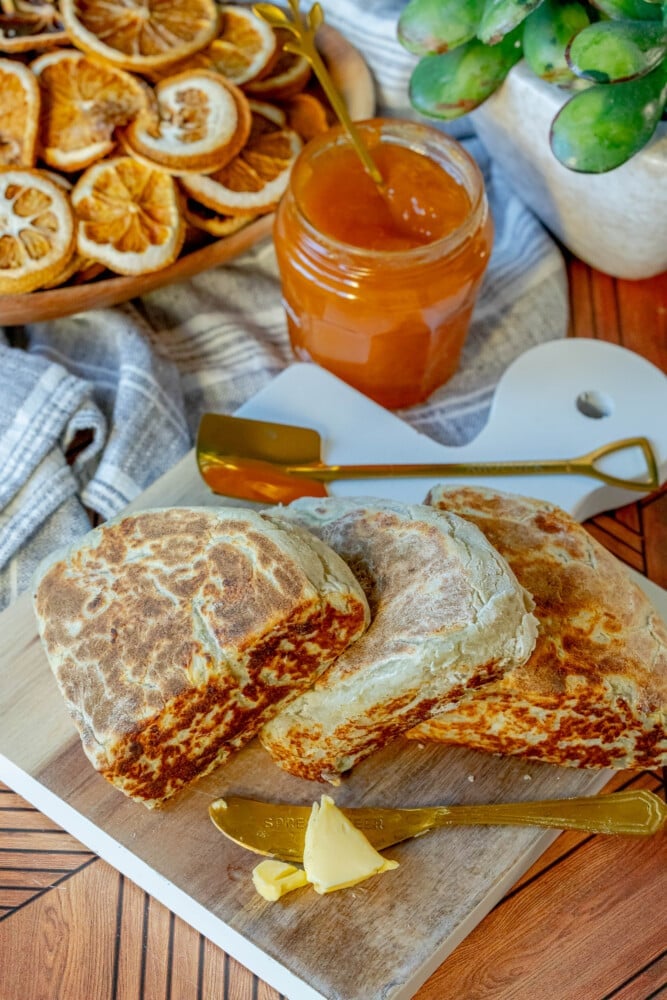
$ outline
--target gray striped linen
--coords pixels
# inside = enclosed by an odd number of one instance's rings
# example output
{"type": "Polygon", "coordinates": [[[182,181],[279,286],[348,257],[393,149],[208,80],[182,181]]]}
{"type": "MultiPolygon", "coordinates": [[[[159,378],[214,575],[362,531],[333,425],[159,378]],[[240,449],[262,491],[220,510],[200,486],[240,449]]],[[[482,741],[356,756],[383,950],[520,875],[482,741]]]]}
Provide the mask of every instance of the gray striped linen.
{"type": "MultiPolygon", "coordinates": [[[[231,413],[292,362],[272,245],[269,239],[230,264],[113,309],[97,310],[22,328],[0,328],[0,608],[7,605],[29,586],[33,569],[44,555],[88,529],[90,511],[105,519],[117,513],[189,450],[201,413],[208,410],[231,413]],[[78,430],[88,430],[92,441],[70,466],[64,457],[78,430]]],[[[425,403],[399,413],[407,422],[441,442],[461,445],[476,436],[486,422],[494,388],[505,369],[520,353],[539,343],[566,335],[568,318],[566,273],[560,253],[550,236],[512,192],[476,137],[470,121],[463,119],[446,127],[472,151],[484,173],[495,225],[495,244],[458,373],[425,403]]],[[[379,113],[415,118],[407,99],[409,75],[416,60],[396,42],[396,21],[403,3],[398,0],[325,0],[326,18],[362,52],[374,76],[379,113]]]]}

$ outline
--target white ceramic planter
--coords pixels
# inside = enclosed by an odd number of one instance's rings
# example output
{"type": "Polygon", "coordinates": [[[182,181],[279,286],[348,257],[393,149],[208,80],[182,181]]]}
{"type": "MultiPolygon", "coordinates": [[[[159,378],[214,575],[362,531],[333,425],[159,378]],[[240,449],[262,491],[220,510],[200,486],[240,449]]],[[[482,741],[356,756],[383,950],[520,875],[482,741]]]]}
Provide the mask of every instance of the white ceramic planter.
{"type": "Polygon", "coordinates": [[[667,269],[667,123],[662,122],[649,144],[627,163],[605,174],[580,174],[567,169],[554,157],[549,145],[550,123],[567,96],[563,91],[541,80],[522,62],[513,68],[501,88],[471,115],[480,137],[519,195],[552,232],[577,256],[595,268],[617,277],[633,279],[650,277],[667,269]]]}

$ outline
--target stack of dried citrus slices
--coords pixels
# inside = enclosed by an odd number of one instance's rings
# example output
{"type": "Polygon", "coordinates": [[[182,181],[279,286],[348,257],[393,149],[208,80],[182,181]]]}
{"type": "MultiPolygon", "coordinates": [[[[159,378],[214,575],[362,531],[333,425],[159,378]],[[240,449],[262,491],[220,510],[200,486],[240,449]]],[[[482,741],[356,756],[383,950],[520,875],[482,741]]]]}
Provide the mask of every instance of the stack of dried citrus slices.
{"type": "Polygon", "coordinates": [[[305,90],[311,73],[304,58],[284,51],[285,38],[254,15],[249,7],[201,0],[0,0],[0,294],[20,293],[88,280],[106,269],[117,274],[137,276],[165,268],[190,246],[228,235],[275,208],[286,187],[292,164],[303,142],[329,126],[327,111],[317,96],[305,90]]]}

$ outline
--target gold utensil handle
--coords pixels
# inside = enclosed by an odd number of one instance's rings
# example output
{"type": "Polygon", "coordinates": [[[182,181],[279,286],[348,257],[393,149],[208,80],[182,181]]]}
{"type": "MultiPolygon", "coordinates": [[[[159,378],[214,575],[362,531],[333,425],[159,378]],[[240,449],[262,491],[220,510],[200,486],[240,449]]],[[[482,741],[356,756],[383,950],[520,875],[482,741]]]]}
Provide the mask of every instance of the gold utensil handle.
{"type": "Polygon", "coordinates": [[[287,0],[292,17],[272,3],[255,3],[252,8],[255,15],[275,28],[290,32],[293,37],[284,44],[285,51],[301,56],[307,60],[325,93],[334,112],[344,128],[366,171],[380,189],[384,189],[384,181],[380,171],[354,125],[343,100],[337,90],[326,66],[320,55],[315,42],[316,31],[324,22],[324,14],[319,3],[315,3],[305,16],[299,11],[299,0],[287,0]]]}
{"type": "Polygon", "coordinates": [[[519,803],[482,805],[463,805],[433,810],[434,827],[464,824],[488,825],[507,824],[578,830],[593,833],[607,834],[650,835],[659,831],[667,820],[667,805],[655,794],[646,790],[613,793],[599,796],[519,803]]]}
{"type": "MultiPolygon", "coordinates": [[[[439,827],[470,825],[515,825],[577,830],[598,834],[652,835],[667,823],[667,806],[657,795],[647,790],[634,790],[598,796],[543,801],[414,808],[342,808],[354,825],[363,831],[374,847],[381,850],[439,827]]],[[[236,843],[254,852],[299,863],[303,857],[305,833],[311,811],[309,806],[274,803],[233,796],[214,801],[209,808],[210,817],[221,832],[236,843]]]]}
{"type": "Polygon", "coordinates": [[[569,459],[450,463],[378,464],[335,465],[315,464],[285,466],[284,471],[288,474],[322,482],[346,479],[415,477],[440,475],[449,477],[470,476],[569,474],[579,474],[594,477],[608,484],[644,492],[659,488],[660,483],[657,462],[650,443],[646,437],[634,437],[620,440],[604,445],[584,455],[569,459]],[[605,456],[634,448],[640,448],[646,462],[646,477],[641,480],[616,477],[604,472],[597,467],[597,463],[605,456]]]}

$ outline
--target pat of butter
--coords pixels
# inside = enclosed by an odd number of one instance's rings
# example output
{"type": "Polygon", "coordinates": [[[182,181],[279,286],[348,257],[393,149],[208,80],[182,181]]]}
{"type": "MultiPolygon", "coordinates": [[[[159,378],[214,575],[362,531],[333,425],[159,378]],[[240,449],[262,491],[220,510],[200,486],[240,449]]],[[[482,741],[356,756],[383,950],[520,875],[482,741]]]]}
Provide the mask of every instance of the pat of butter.
{"type": "Polygon", "coordinates": [[[276,901],[287,893],[308,884],[308,880],[305,871],[292,865],[282,861],[267,859],[256,866],[252,873],[253,883],[258,893],[265,899],[269,901],[276,901]]]}
{"type": "Polygon", "coordinates": [[[384,859],[373,847],[361,831],[355,827],[328,796],[322,795],[320,806],[314,802],[305,835],[304,856],[305,874],[318,893],[323,894],[354,885],[372,876],[398,867],[398,862],[384,859]]]}

